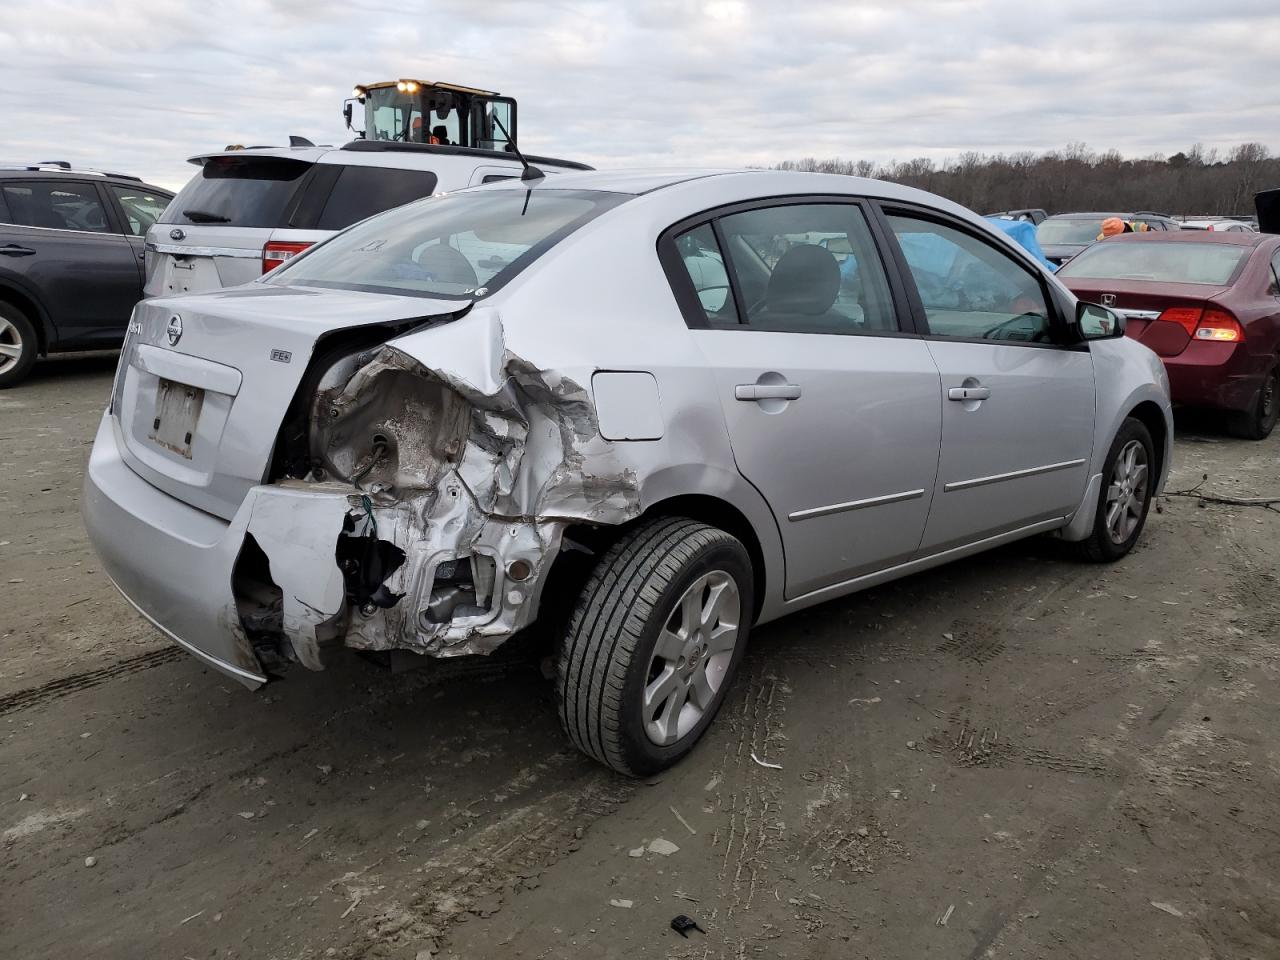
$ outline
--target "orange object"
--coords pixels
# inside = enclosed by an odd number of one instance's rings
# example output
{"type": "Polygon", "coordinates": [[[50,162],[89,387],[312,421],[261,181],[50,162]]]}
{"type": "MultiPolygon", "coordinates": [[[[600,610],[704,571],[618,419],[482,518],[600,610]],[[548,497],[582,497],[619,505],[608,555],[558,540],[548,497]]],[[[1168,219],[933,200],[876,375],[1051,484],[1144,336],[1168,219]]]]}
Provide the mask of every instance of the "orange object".
{"type": "Polygon", "coordinates": [[[1117,217],[1109,217],[1102,221],[1101,232],[1097,238],[1099,240],[1124,233],[1126,228],[1123,220],[1117,217]]]}

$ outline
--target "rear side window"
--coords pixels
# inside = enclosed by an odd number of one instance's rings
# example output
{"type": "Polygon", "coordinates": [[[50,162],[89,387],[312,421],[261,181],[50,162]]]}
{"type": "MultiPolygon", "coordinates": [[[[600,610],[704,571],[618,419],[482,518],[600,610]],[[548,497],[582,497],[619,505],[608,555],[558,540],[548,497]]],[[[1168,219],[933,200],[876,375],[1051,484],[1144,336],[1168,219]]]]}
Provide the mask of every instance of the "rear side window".
{"type": "Polygon", "coordinates": [[[675,243],[681,262],[691,281],[702,313],[711,326],[733,326],[739,323],[725,263],[712,226],[708,222],[676,236],[675,243]]]}
{"type": "Polygon", "coordinates": [[[129,232],[137,236],[144,236],[149,228],[163,212],[171,199],[169,195],[138,188],[126,187],[112,184],[108,187],[115,196],[123,212],[129,232]]]}
{"type": "Polygon", "coordinates": [[[855,204],[830,203],[773,206],[729,215],[717,221],[746,313],[744,322],[753,329],[816,333],[896,332],[898,326],[883,267],[863,213],[855,204]]]}
{"type": "Polygon", "coordinates": [[[248,156],[221,156],[207,159],[200,173],[187,184],[167,208],[159,222],[189,224],[209,224],[248,227],[284,227],[303,177],[312,166],[310,162],[287,158],[248,156]]]}
{"type": "Polygon", "coordinates": [[[368,217],[433,194],[438,181],[435,174],[428,171],[406,170],[358,166],[344,166],[341,171],[317,223],[317,229],[339,230],[368,217]]]}
{"type": "Polygon", "coordinates": [[[44,228],[96,232],[110,232],[103,206],[95,187],[89,184],[65,183],[50,181],[6,182],[1,189],[13,224],[44,228]]]}

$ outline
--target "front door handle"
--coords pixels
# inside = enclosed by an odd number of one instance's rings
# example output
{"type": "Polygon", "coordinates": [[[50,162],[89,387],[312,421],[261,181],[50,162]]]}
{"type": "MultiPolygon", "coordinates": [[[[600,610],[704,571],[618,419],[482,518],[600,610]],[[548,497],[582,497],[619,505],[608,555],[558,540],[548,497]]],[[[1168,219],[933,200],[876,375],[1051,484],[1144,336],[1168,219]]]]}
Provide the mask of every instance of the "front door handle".
{"type": "Polygon", "coordinates": [[[24,256],[35,255],[36,250],[20,246],[16,244],[11,243],[0,247],[0,255],[11,256],[24,256]]]}
{"type": "Polygon", "coordinates": [[[739,401],[753,401],[774,399],[785,400],[791,400],[798,399],[802,393],[799,385],[786,383],[780,384],[767,384],[753,383],[735,385],[735,399],[739,401]]]}
{"type": "Polygon", "coordinates": [[[952,401],[966,401],[987,400],[991,395],[991,388],[978,386],[951,387],[948,392],[948,399],[952,401]]]}

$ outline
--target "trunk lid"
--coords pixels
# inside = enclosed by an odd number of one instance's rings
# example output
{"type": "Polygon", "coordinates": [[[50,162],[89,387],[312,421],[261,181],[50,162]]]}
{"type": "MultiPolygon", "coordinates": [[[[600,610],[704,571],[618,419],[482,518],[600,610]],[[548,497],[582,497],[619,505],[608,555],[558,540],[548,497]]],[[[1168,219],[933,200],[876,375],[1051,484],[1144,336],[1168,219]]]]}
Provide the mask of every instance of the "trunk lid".
{"type": "Polygon", "coordinates": [[[1162,357],[1177,357],[1191,340],[1190,333],[1181,323],[1158,319],[1164,311],[1173,308],[1203,309],[1230,288],[1223,286],[1147,281],[1061,278],[1080,300],[1103,305],[1123,315],[1126,321],[1125,335],[1142,343],[1162,357]]]}
{"type": "Polygon", "coordinates": [[[334,331],[381,324],[390,327],[417,319],[454,314],[469,307],[469,301],[444,301],[358,292],[260,285],[195,297],[143,301],[135,311],[121,359],[112,409],[122,441],[123,457],[134,471],[164,492],[226,520],[233,517],[249,488],[264,481],[282,420],[303,377],[318,339],[334,331]]]}

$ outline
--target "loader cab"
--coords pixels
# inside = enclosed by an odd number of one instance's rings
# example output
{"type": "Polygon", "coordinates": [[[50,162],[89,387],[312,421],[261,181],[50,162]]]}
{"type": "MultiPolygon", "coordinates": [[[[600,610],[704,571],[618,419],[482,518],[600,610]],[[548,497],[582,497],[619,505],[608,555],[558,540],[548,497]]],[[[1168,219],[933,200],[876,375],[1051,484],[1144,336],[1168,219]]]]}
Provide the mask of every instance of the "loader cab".
{"type": "Polygon", "coordinates": [[[359,137],[374,140],[467,147],[508,152],[511,140],[517,137],[517,112],[515,100],[493,92],[444,83],[404,79],[357,86],[344,105],[344,115],[348,127],[359,137]],[[363,130],[358,124],[362,117],[363,130]]]}

